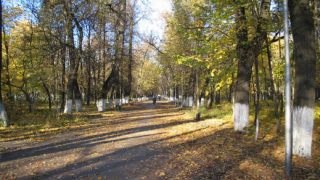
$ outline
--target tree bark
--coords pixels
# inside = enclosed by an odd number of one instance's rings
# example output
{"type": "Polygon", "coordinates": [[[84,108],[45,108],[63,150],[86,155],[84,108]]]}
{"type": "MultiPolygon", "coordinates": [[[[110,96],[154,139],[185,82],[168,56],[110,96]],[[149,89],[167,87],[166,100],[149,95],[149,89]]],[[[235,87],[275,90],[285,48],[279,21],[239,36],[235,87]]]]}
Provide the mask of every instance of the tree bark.
{"type": "Polygon", "coordinates": [[[268,58],[269,74],[271,82],[271,85],[273,98],[275,109],[274,108],[277,124],[277,133],[280,133],[281,127],[281,123],[279,118],[278,105],[278,91],[275,89],[277,89],[276,84],[274,80],[273,74],[272,63],[270,47],[270,45],[267,38],[266,43],[267,41],[267,54],[268,58]]]}
{"type": "Polygon", "coordinates": [[[313,15],[309,0],[289,0],[289,5],[292,28],[294,43],[295,75],[295,81],[293,109],[293,153],[299,156],[304,157],[311,158],[312,143],[312,139],[314,120],[315,101],[316,71],[316,60],[315,31],[313,15]]]}
{"type": "Polygon", "coordinates": [[[49,89],[42,78],[40,76],[40,79],[42,83],[46,93],[47,93],[49,106],[49,110],[51,110],[52,104],[52,102],[49,89]]]}
{"type": "MultiPolygon", "coordinates": [[[[4,104],[3,103],[2,94],[1,77],[0,80],[0,118],[1,122],[0,122],[3,127],[5,127],[9,126],[9,119],[8,119],[4,104]]],[[[0,29],[1,27],[0,32],[1,32],[2,27],[3,29],[2,21],[3,23],[2,16],[2,0],[0,0],[0,29]]],[[[1,53],[0,60],[0,78],[2,74],[2,48],[0,48],[0,55],[1,53]]],[[[0,44],[2,44],[2,35],[0,38],[0,44]]]]}
{"type": "Polygon", "coordinates": [[[265,38],[264,34],[267,32],[261,28],[263,27],[269,16],[270,0],[263,0],[261,3],[261,10],[259,20],[257,27],[257,34],[250,42],[248,39],[248,31],[246,15],[245,7],[242,4],[238,5],[238,10],[236,14],[236,25],[238,30],[237,35],[238,41],[236,51],[237,49],[237,56],[239,60],[238,65],[237,81],[235,90],[234,115],[234,129],[237,131],[244,131],[244,127],[247,127],[249,124],[249,101],[250,79],[251,79],[253,62],[258,56],[262,47],[265,38]]]}
{"type": "Polygon", "coordinates": [[[207,105],[207,109],[213,108],[212,107],[214,99],[214,85],[210,87],[210,92],[208,98],[207,105]]]}
{"type": "Polygon", "coordinates": [[[204,87],[202,88],[199,98],[200,103],[201,101],[201,107],[204,106],[204,101],[205,93],[208,87],[210,81],[210,77],[207,77],[205,81],[204,87]]]}
{"type": "Polygon", "coordinates": [[[126,0],[120,0],[120,2],[117,11],[117,15],[115,29],[114,35],[115,39],[115,58],[112,64],[112,69],[111,73],[103,85],[102,90],[100,94],[99,105],[97,104],[99,112],[100,110],[104,111],[103,107],[105,107],[104,103],[107,96],[108,91],[112,88],[111,87],[115,88],[116,92],[116,101],[117,105],[121,105],[120,96],[121,96],[120,87],[120,73],[119,73],[122,60],[124,56],[124,37],[126,21],[126,0]]]}
{"type": "Polygon", "coordinates": [[[13,98],[12,97],[12,90],[10,77],[9,68],[9,44],[7,40],[6,39],[6,32],[4,27],[2,27],[3,31],[4,43],[6,54],[6,66],[7,76],[6,74],[7,83],[6,83],[9,87],[9,98],[11,102],[13,98]]]}
{"type": "Polygon", "coordinates": [[[88,77],[87,84],[87,103],[88,107],[90,105],[91,95],[91,27],[89,24],[88,41],[88,53],[87,53],[88,55],[86,61],[87,61],[86,65],[87,63],[87,73],[88,77]]]}
{"type": "Polygon", "coordinates": [[[220,94],[221,90],[220,88],[216,94],[215,100],[215,104],[220,104],[220,99],[221,101],[220,97],[221,98],[220,94]]]}
{"type": "Polygon", "coordinates": [[[74,36],[73,32],[72,19],[69,5],[69,1],[67,1],[66,3],[65,1],[66,6],[65,8],[67,12],[66,15],[66,23],[68,42],[68,50],[69,54],[70,68],[68,76],[67,91],[67,97],[66,104],[65,108],[64,113],[71,113],[72,111],[72,103],[74,90],[74,86],[76,78],[76,51],[74,45],[74,36]]]}
{"type": "Polygon", "coordinates": [[[81,94],[79,86],[77,79],[75,79],[74,82],[74,92],[75,100],[76,108],[76,112],[81,112],[82,110],[82,101],[81,94]]]}
{"type": "Polygon", "coordinates": [[[66,18],[66,24],[67,30],[68,44],[69,54],[70,68],[68,77],[67,92],[67,97],[66,106],[64,112],[65,113],[71,113],[72,111],[72,103],[73,95],[74,95],[76,107],[76,111],[78,112],[82,111],[82,104],[81,95],[77,80],[79,65],[82,59],[82,52],[83,34],[83,30],[79,22],[74,13],[72,8],[72,2],[68,1],[66,1],[64,6],[66,13],[65,12],[66,18]],[[79,32],[79,41],[78,39],[79,47],[79,51],[77,52],[74,41],[74,36],[73,29],[74,31],[73,23],[75,24],[79,32]]]}
{"type": "Polygon", "coordinates": [[[62,58],[61,56],[62,64],[62,69],[61,84],[61,101],[60,110],[62,111],[64,109],[65,101],[65,79],[66,74],[65,73],[66,69],[65,65],[66,66],[65,62],[67,61],[65,60],[66,54],[66,46],[64,45],[62,49],[62,58]]]}
{"type": "Polygon", "coordinates": [[[259,114],[260,98],[260,93],[259,76],[258,71],[259,73],[258,66],[258,58],[256,58],[255,61],[255,68],[256,82],[257,96],[257,100],[255,108],[255,123],[256,127],[255,136],[255,140],[256,142],[258,137],[259,131],[259,114]]]}
{"type": "Polygon", "coordinates": [[[248,31],[246,26],[247,22],[246,17],[245,7],[240,7],[236,15],[236,19],[237,19],[236,23],[238,31],[237,36],[238,41],[237,46],[237,56],[239,60],[238,65],[237,81],[236,86],[234,110],[234,129],[237,131],[243,131],[243,128],[249,126],[249,91],[250,81],[252,70],[252,62],[249,62],[248,57],[248,46],[247,48],[248,40],[248,31]]]}
{"type": "Polygon", "coordinates": [[[133,4],[131,9],[130,18],[130,25],[129,42],[129,50],[128,65],[127,80],[126,87],[124,89],[125,98],[130,96],[131,91],[132,87],[132,72],[133,54],[133,42],[134,24],[134,8],[135,4],[133,4]]]}

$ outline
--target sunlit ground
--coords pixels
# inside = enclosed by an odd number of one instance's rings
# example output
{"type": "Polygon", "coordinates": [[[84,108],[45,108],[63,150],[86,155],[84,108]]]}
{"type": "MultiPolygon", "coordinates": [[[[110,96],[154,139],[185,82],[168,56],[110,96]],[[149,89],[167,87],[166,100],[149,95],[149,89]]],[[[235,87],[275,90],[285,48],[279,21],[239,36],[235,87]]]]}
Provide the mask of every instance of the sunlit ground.
{"type": "MultiPolygon", "coordinates": [[[[19,113],[19,118],[11,116],[13,125],[6,129],[1,128],[1,144],[8,145],[1,147],[3,153],[15,152],[26,153],[27,155],[10,159],[3,162],[0,158],[0,179],[30,178],[59,177],[56,173],[62,177],[108,179],[108,174],[95,174],[94,171],[100,172],[104,168],[109,168],[113,170],[116,177],[118,165],[125,164],[131,177],[138,177],[140,179],[290,179],[284,172],[284,119],[281,117],[282,129],[280,134],[276,134],[276,122],[272,111],[272,101],[262,103],[260,114],[260,133],[256,142],[254,140],[254,128],[253,124],[254,108],[251,108],[250,121],[250,126],[247,133],[238,133],[233,130],[232,111],[232,104],[227,102],[215,106],[210,110],[202,109],[195,111],[185,108],[180,108],[165,103],[152,107],[147,104],[129,105],[125,106],[122,111],[112,110],[102,113],[97,112],[94,106],[84,106],[83,112],[57,116],[52,112],[47,111],[45,105],[31,113],[19,113]],[[195,122],[195,114],[201,112],[201,121],[195,122]],[[25,145],[19,148],[19,143],[25,145]],[[34,148],[36,142],[40,143],[34,148]]],[[[320,103],[316,106],[312,159],[293,157],[292,170],[292,179],[320,179],[320,103]]],[[[15,112],[22,112],[17,107],[15,112]]]]}

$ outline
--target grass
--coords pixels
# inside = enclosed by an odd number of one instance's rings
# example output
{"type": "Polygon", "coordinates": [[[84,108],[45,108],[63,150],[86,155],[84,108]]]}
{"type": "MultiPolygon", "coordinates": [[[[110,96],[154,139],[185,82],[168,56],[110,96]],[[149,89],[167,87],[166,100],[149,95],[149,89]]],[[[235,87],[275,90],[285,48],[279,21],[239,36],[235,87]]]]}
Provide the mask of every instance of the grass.
{"type": "Polygon", "coordinates": [[[117,113],[117,111],[97,112],[95,105],[91,104],[90,106],[83,105],[82,112],[75,112],[75,106],[72,114],[64,114],[60,111],[58,116],[55,107],[51,110],[48,109],[48,105],[44,103],[39,102],[34,104],[33,105],[32,113],[28,113],[27,104],[18,104],[11,106],[6,107],[7,114],[10,121],[10,126],[6,128],[0,127],[0,141],[8,141],[28,139],[30,141],[37,141],[44,140],[49,138],[55,134],[77,129],[85,127],[94,124],[94,119],[99,118],[117,113]]]}
{"type": "MultiPolygon", "coordinates": [[[[83,105],[83,112],[78,113],[66,114],[60,112],[58,117],[55,109],[51,110],[47,109],[47,104],[41,103],[37,103],[33,105],[33,111],[30,113],[27,112],[26,104],[16,104],[13,109],[12,106],[6,107],[11,126],[7,128],[0,127],[1,138],[0,141],[14,140],[22,135],[25,138],[30,138],[31,141],[37,132],[54,132],[59,133],[76,128],[90,125],[92,119],[109,116],[119,111],[109,111],[102,113],[96,111],[96,107],[92,104],[89,106],[83,105]]],[[[198,110],[189,110],[189,108],[183,108],[187,116],[191,117],[195,117],[198,112],[201,114],[201,119],[213,119],[232,120],[232,116],[233,112],[232,107],[232,103],[225,101],[220,104],[214,105],[210,110],[203,107],[198,110]]],[[[273,111],[272,101],[267,102],[262,100],[260,107],[260,115],[259,117],[262,135],[275,133],[276,121],[273,111]]],[[[320,126],[320,104],[319,100],[316,104],[315,113],[315,127],[314,131],[319,130],[320,126]]],[[[250,116],[249,114],[250,126],[248,129],[250,136],[254,133],[255,128],[253,124],[254,116],[254,108],[252,102],[250,105],[250,116]]],[[[280,117],[280,121],[282,122],[282,128],[284,125],[284,117],[280,117]]]]}
{"type": "Polygon", "coordinates": [[[254,132],[255,128],[253,124],[254,116],[254,109],[253,104],[250,104],[250,125],[248,129],[248,133],[238,133],[233,130],[232,109],[232,103],[224,102],[220,105],[214,105],[212,109],[207,110],[201,109],[198,111],[189,110],[185,109],[187,115],[194,119],[197,112],[201,112],[203,120],[208,119],[221,119],[225,122],[218,126],[211,126],[198,132],[193,133],[189,135],[173,138],[171,146],[176,148],[171,148],[171,164],[167,164],[161,171],[165,172],[176,167],[175,176],[168,175],[167,179],[320,179],[320,103],[316,102],[312,154],[312,159],[301,158],[297,156],[293,156],[292,163],[292,173],[291,177],[287,176],[284,169],[285,150],[284,137],[284,117],[280,117],[281,123],[281,131],[279,135],[276,131],[276,120],[273,111],[273,102],[261,102],[260,117],[260,129],[258,141],[254,141],[254,132]]]}
{"type": "MultiPolygon", "coordinates": [[[[152,147],[152,149],[163,149],[165,153],[170,155],[169,161],[163,166],[157,168],[159,179],[320,179],[320,102],[317,102],[315,110],[315,118],[313,140],[312,159],[308,159],[294,156],[292,160],[292,177],[288,177],[284,171],[284,159],[285,155],[284,148],[284,117],[281,117],[281,130],[280,134],[276,133],[276,122],[271,101],[267,102],[261,102],[260,117],[260,129],[258,141],[254,141],[254,127],[253,123],[254,115],[254,109],[253,104],[250,104],[250,125],[248,129],[248,133],[241,133],[233,131],[232,108],[232,104],[228,102],[223,102],[219,105],[214,105],[212,109],[201,108],[197,111],[192,110],[185,108],[180,109],[178,114],[185,114],[180,117],[175,116],[165,117],[161,120],[155,121],[160,124],[165,121],[180,122],[182,118],[187,122],[171,127],[166,127],[166,132],[163,136],[163,143],[158,143],[159,148],[152,147]],[[200,112],[202,120],[206,120],[210,119],[214,120],[219,119],[220,124],[214,126],[204,127],[189,120],[195,119],[195,114],[200,112]]],[[[16,115],[9,114],[12,125],[8,128],[0,128],[0,141],[14,141],[25,140],[36,141],[44,140],[51,137],[55,134],[71,131],[84,127],[99,126],[99,119],[106,117],[112,121],[116,114],[121,116],[120,119],[126,121],[119,111],[109,111],[102,113],[97,112],[93,105],[83,107],[83,112],[64,115],[56,116],[54,111],[47,110],[45,104],[38,104],[32,113],[28,113],[18,108],[16,115]]],[[[152,166],[153,160],[150,160],[150,166],[152,166]]],[[[106,126],[111,126],[111,124],[103,124],[106,126]]],[[[108,123],[107,120],[102,123],[108,123]]],[[[139,114],[143,114],[143,110],[139,114]]]]}

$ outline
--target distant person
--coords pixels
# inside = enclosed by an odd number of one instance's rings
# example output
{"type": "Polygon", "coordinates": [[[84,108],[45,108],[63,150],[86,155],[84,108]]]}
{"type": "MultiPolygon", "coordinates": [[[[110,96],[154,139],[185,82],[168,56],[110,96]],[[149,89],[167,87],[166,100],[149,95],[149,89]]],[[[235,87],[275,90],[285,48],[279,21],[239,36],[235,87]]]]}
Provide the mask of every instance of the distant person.
{"type": "Polygon", "coordinates": [[[155,95],[153,98],[153,104],[156,105],[156,101],[157,99],[155,95]]]}
{"type": "Polygon", "coordinates": [[[158,96],[158,101],[162,100],[161,99],[161,96],[158,96]]]}

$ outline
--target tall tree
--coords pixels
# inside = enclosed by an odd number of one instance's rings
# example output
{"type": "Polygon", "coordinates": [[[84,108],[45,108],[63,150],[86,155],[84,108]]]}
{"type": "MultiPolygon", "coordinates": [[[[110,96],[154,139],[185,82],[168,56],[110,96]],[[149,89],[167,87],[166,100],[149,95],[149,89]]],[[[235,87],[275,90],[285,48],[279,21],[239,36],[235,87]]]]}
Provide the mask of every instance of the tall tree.
{"type": "Polygon", "coordinates": [[[76,51],[74,43],[74,31],[72,18],[73,20],[72,13],[72,4],[73,4],[72,0],[66,0],[64,3],[64,7],[66,22],[67,34],[67,38],[68,42],[67,43],[68,47],[70,67],[68,76],[67,89],[67,96],[65,108],[64,113],[71,113],[72,111],[72,102],[75,89],[75,85],[77,76],[77,71],[76,73],[77,68],[76,55],[76,51]]]}
{"type": "Polygon", "coordinates": [[[78,74],[79,66],[83,56],[82,48],[83,38],[83,29],[81,23],[79,19],[86,19],[82,16],[88,15],[82,11],[85,11],[85,1],[79,2],[75,2],[72,0],[66,0],[64,3],[64,7],[66,22],[68,42],[67,43],[69,55],[70,66],[68,78],[67,89],[67,98],[64,113],[72,113],[72,103],[73,95],[75,99],[76,109],[77,113],[78,112],[82,111],[82,103],[81,94],[78,81],[78,74]],[[77,41],[78,49],[76,46],[74,34],[74,24],[77,29],[79,35],[77,41]],[[78,18],[77,13],[80,14],[78,18]]]}
{"type": "Polygon", "coordinates": [[[136,5],[137,1],[135,0],[134,1],[133,3],[130,3],[130,16],[129,21],[130,19],[129,32],[129,50],[127,73],[127,81],[125,85],[124,92],[126,103],[128,103],[128,102],[132,87],[132,74],[133,56],[133,44],[134,32],[135,18],[134,20],[135,13],[134,9],[136,5]]]}
{"type": "Polygon", "coordinates": [[[248,26],[246,10],[247,5],[241,1],[237,1],[236,4],[238,9],[236,13],[236,25],[238,30],[237,33],[237,37],[238,41],[237,46],[238,68],[236,88],[234,106],[234,129],[237,131],[243,131],[245,127],[249,125],[249,99],[250,81],[252,73],[252,68],[254,61],[258,56],[259,54],[265,39],[266,29],[265,24],[269,17],[270,0],[262,0],[260,10],[260,15],[258,19],[258,23],[256,32],[255,36],[251,39],[249,39],[248,30],[248,26]]]}
{"type": "MultiPolygon", "coordinates": [[[[2,126],[7,127],[9,124],[9,119],[8,119],[6,111],[3,103],[2,94],[1,82],[2,68],[2,34],[0,37],[0,42],[1,46],[0,51],[0,124],[1,122],[2,126]]],[[[0,0],[0,25],[1,29],[0,32],[2,32],[3,25],[2,10],[2,0],[0,0]]]]}
{"type": "Polygon", "coordinates": [[[110,74],[106,81],[103,84],[101,92],[99,95],[100,96],[97,104],[98,110],[99,111],[105,111],[105,107],[107,95],[108,93],[111,89],[115,89],[116,91],[116,105],[121,105],[121,101],[120,74],[120,66],[123,60],[124,56],[124,46],[126,22],[126,0],[120,0],[116,11],[112,5],[113,4],[108,4],[109,7],[111,11],[115,13],[115,21],[114,40],[115,45],[114,54],[114,58],[112,64],[112,69],[110,74]]]}
{"type": "Polygon", "coordinates": [[[295,75],[294,99],[293,106],[293,153],[302,157],[311,158],[312,139],[314,120],[315,98],[316,74],[316,56],[315,33],[314,20],[310,0],[289,0],[289,5],[292,28],[294,44],[295,75]]]}

